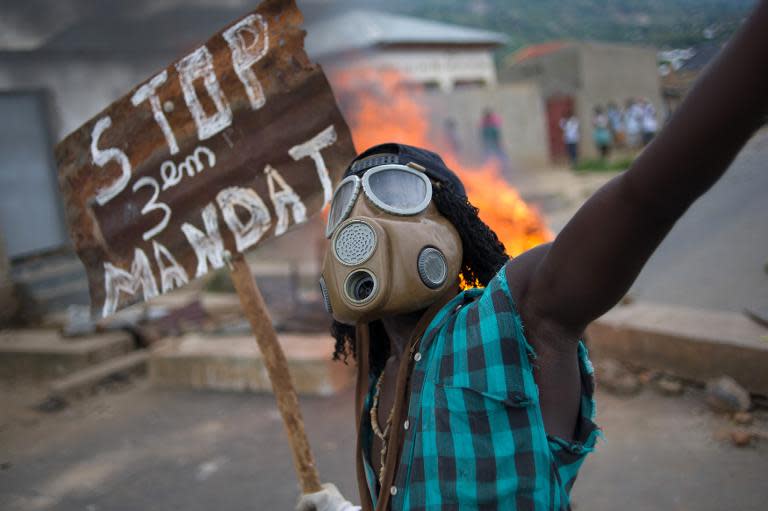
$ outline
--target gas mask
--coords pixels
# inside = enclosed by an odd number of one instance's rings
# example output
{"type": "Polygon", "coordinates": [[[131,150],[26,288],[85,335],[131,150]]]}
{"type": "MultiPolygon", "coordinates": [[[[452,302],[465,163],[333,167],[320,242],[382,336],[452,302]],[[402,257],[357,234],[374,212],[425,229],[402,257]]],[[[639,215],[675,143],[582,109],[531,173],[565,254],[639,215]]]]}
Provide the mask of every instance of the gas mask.
{"type": "Polygon", "coordinates": [[[420,164],[386,163],[398,157],[379,156],[373,162],[382,163],[348,176],[341,181],[333,196],[326,231],[330,244],[324,260],[320,284],[326,308],[337,321],[348,324],[373,321],[386,316],[412,312],[428,307],[449,290],[457,289],[462,255],[462,244],[458,233],[451,223],[439,213],[432,201],[432,183],[420,164]]]}

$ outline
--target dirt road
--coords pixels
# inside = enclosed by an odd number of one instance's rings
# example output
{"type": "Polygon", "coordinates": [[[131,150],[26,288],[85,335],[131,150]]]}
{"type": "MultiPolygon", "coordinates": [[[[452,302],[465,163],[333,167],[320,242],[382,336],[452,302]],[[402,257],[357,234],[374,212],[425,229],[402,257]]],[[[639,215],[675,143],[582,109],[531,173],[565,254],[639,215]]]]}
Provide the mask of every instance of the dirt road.
{"type": "MultiPolygon", "coordinates": [[[[270,396],[208,392],[155,390],[142,383],[121,392],[101,395],[54,415],[30,413],[3,418],[0,430],[0,509],[15,511],[63,510],[120,511],[185,509],[191,511],[291,510],[298,491],[278,412],[270,396]]],[[[768,442],[740,449],[716,437],[730,422],[711,414],[695,390],[682,397],[666,398],[646,389],[640,396],[625,399],[599,394],[599,420],[607,437],[585,465],[572,493],[578,510],[708,510],[737,509],[745,511],[764,510],[768,497],[765,475],[768,471],[768,442]]],[[[334,481],[351,500],[355,501],[353,458],[352,393],[348,392],[335,397],[302,400],[305,418],[323,481],[334,481]]],[[[768,417],[761,417],[759,427],[768,428],[768,417]]]]}

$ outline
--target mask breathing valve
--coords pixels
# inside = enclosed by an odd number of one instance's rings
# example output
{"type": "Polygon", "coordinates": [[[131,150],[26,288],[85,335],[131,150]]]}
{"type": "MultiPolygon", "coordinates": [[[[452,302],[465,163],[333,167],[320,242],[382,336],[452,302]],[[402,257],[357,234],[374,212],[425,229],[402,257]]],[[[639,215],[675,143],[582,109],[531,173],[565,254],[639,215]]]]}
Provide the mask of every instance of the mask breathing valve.
{"type": "Polygon", "coordinates": [[[345,282],[344,289],[348,299],[357,304],[362,304],[368,302],[375,295],[378,290],[377,280],[371,272],[361,269],[353,272],[348,276],[345,282]]]}

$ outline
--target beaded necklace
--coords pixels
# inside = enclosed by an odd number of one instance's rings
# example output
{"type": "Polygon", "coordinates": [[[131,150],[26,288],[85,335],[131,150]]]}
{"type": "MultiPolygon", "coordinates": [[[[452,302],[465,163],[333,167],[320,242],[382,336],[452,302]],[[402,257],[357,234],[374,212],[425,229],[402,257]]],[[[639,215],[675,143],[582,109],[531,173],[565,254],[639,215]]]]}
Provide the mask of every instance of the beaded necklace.
{"type": "Polygon", "coordinates": [[[377,380],[376,387],[370,412],[371,425],[373,431],[382,442],[382,446],[380,454],[380,465],[378,478],[380,485],[383,485],[386,456],[388,447],[388,441],[394,414],[394,404],[389,413],[383,432],[380,428],[378,422],[378,406],[381,387],[385,371],[383,371],[377,380]]]}

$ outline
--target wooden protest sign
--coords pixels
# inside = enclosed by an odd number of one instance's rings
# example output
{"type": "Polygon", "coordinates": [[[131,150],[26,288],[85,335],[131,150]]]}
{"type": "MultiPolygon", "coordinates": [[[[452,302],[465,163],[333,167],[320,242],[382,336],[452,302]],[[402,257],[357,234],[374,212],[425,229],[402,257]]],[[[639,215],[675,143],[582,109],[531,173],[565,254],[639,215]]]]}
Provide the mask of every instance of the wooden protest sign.
{"type": "Polygon", "coordinates": [[[221,31],[204,44],[145,81],[63,140],[56,148],[60,182],[72,239],[87,271],[94,312],[105,317],[130,304],[176,289],[209,271],[229,265],[240,301],[261,349],[292,448],[294,462],[304,492],[319,491],[320,486],[287,365],[259,291],[242,253],[319,211],[331,198],[332,184],[355,154],[349,132],[321,69],[310,62],[303,49],[302,17],[293,0],[264,0],[255,11],[221,31]]]}
{"type": "Polygon", "coordinates": [[[293,1],[265,0],[255,12],[234,23],[162,71],[149,78],[63,140],[55,149],[69,226],[76,249],[86,267],[94,312],[105,317],[128,305],[174,289],[225,264],[226,250],[235,256],[305,220],[331,200],[332,183],[355,154],[350,135],[321,68],[310,63],[303,49],[302,16],[293,1]]]}

